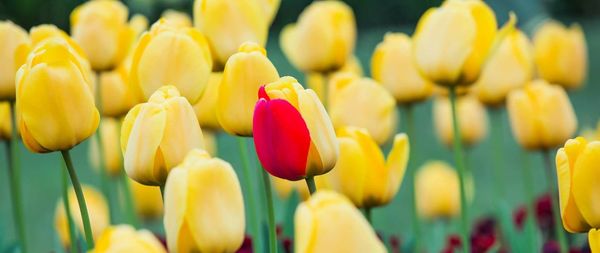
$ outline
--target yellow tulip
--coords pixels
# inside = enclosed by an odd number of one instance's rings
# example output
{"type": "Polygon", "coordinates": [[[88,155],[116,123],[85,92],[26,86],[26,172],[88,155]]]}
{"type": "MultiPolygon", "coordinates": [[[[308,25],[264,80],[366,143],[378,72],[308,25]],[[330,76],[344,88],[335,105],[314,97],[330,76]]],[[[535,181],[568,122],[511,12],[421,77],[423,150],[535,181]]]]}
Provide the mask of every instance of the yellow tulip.
{"type": "Polygon", "coordinates": [[[378,44],[371,58],[371,72],[374,79],[385,87],[395,98],[398,103],[403,104],[408,104],[421,101],[428,98],[433,93],[433,84],[424,78],[416,67],[413,58],[413,44],[410,37],[401,33],[389,33],[384,36],[384,41],[378,44]]]}
{"type": "Polygon", "coordinates": [[[128,24],[130,27],[134,32],[136,38],[148,29],[149,22],[148,19],[144,16],[140,14],[135,14],[130,19],[128,24]]]}
{"type": "Polygon", "coordinates": [[[218,121],[225,131],[231,134],[241,136],[252,136],[252,122],[254,109],[255,105],[258,100],[258,91],[261,86],[279,80],[279,75],[276,68],[267,57],[265,49],[254,43],[244,43],[239,49],[238,53],[232,55],[226,65],[218,91],[217,106],[217,113],[218,121]]]}
{"type": "Polygon", "coordinates": [[[217,140],[217,132],[212,131],[208,130],[209,131],[203,131],[204,142],[205,146],[205,150],[212,156],[217,156],[218,151],[217,140]]]}
{"type": "Polygon", "coordinates": [[[168,179],[165,189],[165,211],[164,222],[169,252],[234,252],[241,246],[244,239],[245,222],[244,205],[240,184],[234,170],[229,163],[217,158],[211,158],[205,151],[197,150],[192,150],[186,157],[183,163],[174,169],[168,179]]]}
{"type": "MultiPolygon", "coordinates": [[[[457,115],[460,128],[461,140],[466,146],[474,145],[482,140],[487,135],[488,123],[487,111],[481,102],[474,95],[458,96],[457,105],[457,115]]],[[[433,119],[437,135],[442,142],[449,147],[451,147],[453,142],[453,124],[450,100],[446,97],[442,96],[438,96],[434,101],[433,106],[433,119]]]]}
{"type": "Polygon", "coordinates": [[[437,84],[449,86],[470,84],[476,81],[483,65],[496,37],[497,27],[495,15],[490,7],[480,0],[447,0],[441,7],[429,9],[419,20],[414,36],[414,51],[415,63],[425,77],[437,84]]]}
{"type": "Polygon", "coordinates": [[[363,76],[363,69],[361,64],[359,60],[356,56],[352,56],[354,57],[349,58],[347,62],[338,70],[334,73],[327,73],[311,72],[305,74],[305,80],[307,87],[315,91],[318,96],[320,100],[324,101],[326,94],[326,90],[328,86],[328,79],[338,73],[343,72],[348,72],[356,74],[358,76],[363,76]]]}
{"type": "Polygon", "coordinates": [[[170,9],[168,9],[163,12],[161,16],[162,18],[166,19],[171,23],[177,26],[184,27],[192,27],[192,22],[191,17],[187,14],[186,13],[170,9]]]}
{"type": "Polygon", "coordinates": [[[382,86],[374,80],[367,78],[361,78],[352,74],[346,73],[340,73],[348,77],[332,77],[330,84],[330,89],[329,110],[333,124],[336,129],[346,126],[353,126],[367,129],[369,133],[378,144],[383,144],[390,138],[394,131],[397,117],[394,97],[382,86]]]}
{"type": "Polygon", "coordinates": [[[75,51],[65,41],[57,39],[48,39],[41,43],[30,53],[26,63],[19,70],[16,78],[17,88],[17,102],[18,124],[25,146],[33,152],[40,153],[70,149],[90,136],[96,131],[99,121],[99,113],[95,106],[89,78],[89,72],[82,64],[75,51]]]}
{"type": "Polygon", "coordinates": [[[427,163],[416,172],[415,179],[415,194],[418,213],[423,218],[429,219],[438,218],[446,218],[453,217],[459,214],[460,210],[460,198],[459,179],[456,171],[447,164],[439,161],[433,161],[427,163]]]}
{"type": "Polygon", "coordinates": [[[593,141],[600,141],[600,121],[598,121],[595,128],[596,129],[588,128],[587,127],[582,130],[580,135],[586,139],[586,140],[593,141]]]}
{"type": "Polygon", "coordinates": [[[235,54],[240,46],[246,42],[252,42],[264,47],[267,39],[269,26],[279,7],[280,0],[247,0],[243,1],[229,0],[195,0],[194,7],[194,26],[206,35],[210,45],[216,65],[224,66],[231,55],[235,54]]]}
{"type": "Polygon", "coordinates": [[[12,118],[11,107],[10,102],[0,102],[0,140],[10,140],[12,137],[12,118]]]}
{"type": "Polygon", "coordinates": [[[519,144],[525,148],[530,150],[541,149],[548,149],[553,148],[562,144],[574,134],[577,128],[577,119],[575,113],[568,96],[563,88],[557,85],[552,85],[542,80],[535,80],[523,88],[510,92],[507,101],[507,107],[513,135],[519,144]]]}
{"type": "Polygon", "coordinates": [[[0,68],[0,100],[13,100],[15,97],[15,74],[20,66],[19,62],[17,60],[17,49],[20,47],[28,44],[29,40],[27,32],[17,25],[9,21],[0,21],[0,60],[3,64],[0,68]]]}
{"type": "Polygon", "coordinates": [[[145,32],[134,49],[130,77],[130,84],[140,98],[146,100],[159,88],[166,85],[176,86],[184,97],[192,103],[196,103],[202,95],[207,84],[212,65],[212,60],[207,41],[202,34],[193,28],[177,26],[164,19],[160,19],[151,28],[149,32],[145,32]]]}
{"type": "Polygon", "coordinates": [[[133,194],[135,209],[138,216],[143,218],[149,220],[162,217],[163,211],[163,207],[162,196],[159,187],[143,185],[133,180],[129,180],[132,193],[133,194]]]}
{"type": "Polygon", "coordinates": [[[596,252],[600,251],[600,230],[596,229],[590,229],[588,233],[588,237],[589,245],[591,252],[596,252]]]}
{"type": "Polygon", "coordinates": [[[160,253],[167,253],[160,241],[148,230],[142,230],[136,231],[131,225],[118,225],[116,226],[112,226],[106,229],[98,239],[95,248],[88,252],[91,253],[118,253],[137,252],[160,253]]]}
{"type": "Polygon", "coordinates": [[[196,115],[200,124],[203,128],[207,128],[217,130],[221,128],[218,120],[217,113],[217,102],[219,94],[219,88],[222,81],[223,73],[215,72],[210,74],[208,82],[205,93],[202,97],[197,103],[193,105],[196,115]]]}
{"type": "Polygon", "coordinates": [[[119,176],[122,170],[122,156],[119,143],[120,126],[121,122],[117,119],[111,118],[103,118],[100,124],[100,128],[102,139],[102,145],[104,157],[99,156],[99,151],[100,145],[97,136],[92,137],[90,145],[90,160],[94,168],[100,168],[100,159],[104,159],[105,170],[108,175],[115,177],[119,176]]]}
{"type": "Polygon", "coordinates": [[[533,39],[535,48],[535,61],[540,77],[552,83],[558,84],[568,89],[577,88],[581,86],[587,75],[587,47],[584,34],[581,28],[578,24],[573,24],[568,28],[561,24],[555,21],[547,21],[536,31],[533,39]]]}
{"type": "Polygon", "coordinates": [[[174,86],[163,86],[152,95],[147,103],[139,104],[130,110],[123,122],[121,134],[121,147],[124,157],[124,167],[129,177],[140,183],[148,185],[163,185],[171,169],[183,161],[186,154],[192,149],[204,147],[202,132],[192,107],[186,99],[182,97],[174,86]]]}
{"type": "Polygon", "coordinates": [[[378,238],[374,230],[363,216],[358,209],[356,209],[348,199],[337,193],[326,190],[320,190],[308,200],[300,204],[296,210],[294,222],[295,224],[295,239],[294,252],[301,253],[324,252],[337,253],[368,252],[373,253],[382,252],[386,252],[385,246],[378,238]]]}
{"type": "MultiPolygon", "coordinates": [[[[310,196],[310,194],[306,182],[302,180],[295,181],[291,181],[273,176],[270,176],[273,188],[277,194],[280,199],[285,200],[289,198],[292,193],[292,191],[296,191],[298,193],[301,200],[307,200],[310,196]]],[[[316,188],[320,190],[327,189],[332,189],[330,181],[331,181],[328,176],[330,173],[314,177],[316,188]]]]}
{"type": "MultiPolygon", "coordinates": [[[[83,194],[85,198],[90,220],[93,237],[97,239],[109,225],[109,211],[107,202],[100,192],[90,186],[82,185],[83,194]]],[[[55,215],[55,228],[63,245],[66,246],[70,245],[69,227],[62,197],[56,204],[55,215]]],[[[72,188],[68,191],[68,198],[70,205],[70,213],[76,228],[82,235],[84,230],[76,195],[72,188]]]]}
{"type": "Polygon", "coordinates": [[[130,45],[135,37],[134,31],[127,25],[128,11],[127,7],[119,1],[113,0],[92,0],[81,5],[75,8],[71,14],[70,18],[72,35],[74,39],[82,47],[90,62],[93,69],[98,70],[105,70],[113,68],[125,58],[130,45]]]}
{"type": "Polygon", "coordinates": [[[101,93],[102,115],[110,117],[119,117],[124,115],[138,102],[132,91],[128,86],[131,62],[131,59],[126,59],[115,69],[111,71],[106,71],[99,74],[99,88],[101,93]]]}

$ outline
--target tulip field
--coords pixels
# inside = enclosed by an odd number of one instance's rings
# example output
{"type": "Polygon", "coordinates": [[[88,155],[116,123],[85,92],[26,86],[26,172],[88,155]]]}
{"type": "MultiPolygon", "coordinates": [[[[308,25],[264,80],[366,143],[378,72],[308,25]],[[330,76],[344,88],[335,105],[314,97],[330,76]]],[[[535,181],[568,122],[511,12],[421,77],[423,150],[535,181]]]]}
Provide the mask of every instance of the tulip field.
{"type": "Polygon", "coordinates": [[[600,114],[597,110],[600,76],[595,66],[600,62],[600,14],[594,1],[489,1],[477,0],[405,1],[305,0],[130,0],[48,1],[0,2],[0,253],[59,252],[123,253],[128,252],[353,253],[520,252],[567,253],[600,252],[600,114]]]}

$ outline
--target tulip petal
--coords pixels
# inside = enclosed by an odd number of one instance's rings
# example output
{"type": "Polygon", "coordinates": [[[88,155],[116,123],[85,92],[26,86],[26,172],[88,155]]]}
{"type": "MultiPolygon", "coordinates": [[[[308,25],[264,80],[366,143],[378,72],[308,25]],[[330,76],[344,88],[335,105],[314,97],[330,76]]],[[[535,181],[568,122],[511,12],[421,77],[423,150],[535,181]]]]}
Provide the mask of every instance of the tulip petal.
{"type": "Polygon", "coordinates": [[[171,252],[187,252],[191,251],[193,243],[191,244],[180,243],[179,239],[185,237],[180,235],[183,233],[190,232],[184,226],[187,209],[188,199],[188,186],[189,170],[182,168],[174,168],[170,173],[170,174],[165,185],[164,198],[164,225],[166,234],[167,244],[171,252]]]}
{"type": "Polygon", "coordinates": [[[398,191],[403,179],[407,166],[410,155],[410,149],[409,140],[407,135],[403,133],[397,134],[394,138],[393,146],[387,158],[386,164],[386,168],[388,172],[387,178],[389,178],[388,187],[388,192],[385,198],[389,201],[398,191]]]}
{"type": "Polygon", "coordinates": [[[595,229],[590,229],[588,233],[588,239],[591,252],[596,252],[600,251],[600,230],[593,228],[595,229]]]}
{"type": "Polygon", "coordinates": [[[576,160],[572,180],[573,183],[571,187],[574,199],[583,217],[591,227],[597,228],[600,227],[600,201],[597,200],[600,199],[600,177],[598,177],[598,164],[600,164],[600,142],[590,142],[576,160]]]}
{"type": "Polygon", "coordinates": [[[556,164],[558,184],[560,209],[563,225],[566,230],[571,233],[588,231],[590,227],[583,218],[575,202],[572,192],[572,178],[575,162],[581,152],[585,148],[586,143],[573,140],[569,140],[565,145],[565,147],[558,150],[556,157],[556,164]]]}

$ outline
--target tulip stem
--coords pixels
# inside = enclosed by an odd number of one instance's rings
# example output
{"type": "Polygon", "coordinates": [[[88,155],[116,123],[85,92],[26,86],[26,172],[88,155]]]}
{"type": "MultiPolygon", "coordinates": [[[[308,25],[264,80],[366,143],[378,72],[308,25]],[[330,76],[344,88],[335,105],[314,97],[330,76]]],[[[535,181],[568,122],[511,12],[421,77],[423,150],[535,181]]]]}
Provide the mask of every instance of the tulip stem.
{"type": "Polygon", "coordinates": [[[265,194],[267,202],[268,219],[269,233],[269,237],[270,253],[277,253],[278,249],[277,244],[277,240],[275,226],[274,210],[271,186],[269,177],[266,171],[262,168],[261,172],[265,190],[265,194]]]}
{"type": "Polygon", "coordinates": [[[526,223],[527,235],[530,246],[529,252],[536,252],[540,251],[536,248],[535,238],[534,236],[535,228],[535,219],[534,212],[535,214],[534,201],[534,192],[532,187],[535,183],[532,176],[531,171],[529,164],[529,154],[523,150],[524,167],[522,170],[525,183],[526,202],[527,214],[528,212],[526,223]]]}
{"type": "Polygon", "coordinates": [[[135,227],[136,228],[140,227],[139,226],[139,222],[136,214],[134,208],[133,203],[134,201],[131,190],[131,187],[128,181],[128,178],[124,170],[121,170],[120,175],[120,180],[122,185],[124,197],[125,197],[125,207],[128,218],[129,223],[135,227]]]}
{"type": "Polygon", "coordinates": [[[412,104],[405,105],[406,117],[406,130],[407,134],[411,141],[411,147],[412,151],[410,152],[408,172],[408,178],[410,181],[409,197],[411,200],[411,213],[414,237],[414,252],[420,252],[420,221],[418,216],[416,200],[414,189],[415,181],[415,176],[417,168],[415,165],[416,157],[417,152],[416,151],[417,135],[415,130],[414,119],[414,115],[413,111],[414,109],[412,104]]]}
{"type": "MultiPolygon", "coordinates": [[[[502,152],[503,148],[502,143],[502,126],[503,122],[500,108],[493,108],[489,111],[491,111],[493,121],[491,125],[492,137],[492,144],[494,148],[494,160],[495,158],[494,167],[494,176],[495,178],[494,183],[496,196],[498,200],[504,201],[504,194],[502,170],[502,164],[504,164],[502,158],[502,152]]],[[[500,203],[500,201],[497,202],[500,203]]]]}
{"type": "Polygon", "coordinates": [[[78,202],[82,220],[88,249],[89,250],[94,248],[94,244],[93,237],[91,229],[89,216],[87,208],[81,185],[78,178],[70,156],[69,150],[62,150],[61,153],[71,180],[71,182],[75,191],[78,202]]]}
{"type": "MultiPolygon", "coordinates": [[[[70,206],[68,192],[68,177],[66,168],[62,168],[62,188],[63,202],[63,206],[65,210],[66,218],[68,223],[68,227],[70,246],[70,252],[78,252],[77,243],[77,239],[75,227],[73,220],[71,211],[70,206]]],[[[64,164],[61,166],[64,167],[64,164]]]]}
{"type": "Polygon", "coordinates": [[[551,159],[550,150],[546,149],[542,151],[546,167],[546,174],[548,186],[552,199],[552,213],[554,220],[554,227],[556,239],[558,240],[560,247],[560,252],[567,252],[568,248],[566,237],[563,229],[562,228],[562,223],[561,218],[559,212],[558,197],[556,189],[557,180],[554,179],[553,167],[554,167],[551,159]]]}
{"type": "Polygon", "coordinates": [[[313,195],[316,191],[316,185],[314,179],[314,177],[310,176],[311,177],[306,177],[305,180],[307,184],[309,191],[310,195],[313,195]]]}
{"type": "Polygon", "coordinates": [[[453,151],[454,155],[460,182],[461,224],[461,234],[463,245],[463,252],[470,252],[469,227],[469,222],[468,209],[465,186],[466,178],[465,168],[462,143],[461,144],[460,128],[457,115],[457,107],[456,103],[457,97],[456,90],[456,86],[451,86],[449,89],[450,93],[450,97],[453,123],[453,151]]]}
{"type": "Polygon", "coordinates": [[[250,218],[249,226],[253,237],[253,246],[255,252],[263,252],[260,245],[262,245],[260,237],[261,233],[259,227],[259,220],[256,214],[257,208],[256,210],[255,189],[250,178],[251,173],[250,170],[250,164],[248,156],[248,152],[246,142],[243,137],[239,137],[238,141],[240,153],[240,157],[242,161],[242,177],[244,185],[247,187],[246,192],[247,202],[249,207],[248,210],[248,215],[250,218]]]}

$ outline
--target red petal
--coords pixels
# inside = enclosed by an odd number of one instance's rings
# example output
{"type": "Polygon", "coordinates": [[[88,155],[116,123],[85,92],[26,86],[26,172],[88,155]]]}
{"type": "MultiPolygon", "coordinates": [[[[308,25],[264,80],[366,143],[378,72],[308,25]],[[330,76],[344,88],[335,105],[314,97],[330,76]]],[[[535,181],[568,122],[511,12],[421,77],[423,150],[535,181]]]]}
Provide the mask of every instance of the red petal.
{"type": "Polygon", "coordinates": [[[306,174],[306,166],[310,143],[310,136],[307,126],[298,110],[286,100],[276,99],[268,101],[262,97],[257,103],[255,108],[253,120],[253,128],[254,142],[258,157],[264,169],[268,171],[271,175],[288,180],[299,180],[304,178],[306,174]]]}
{"type": "Polygon", "coordinates": [[[270,101],[270,98],[266,92],[265,87],[264,85],[259,88],[258,97],[258,99],[266,99],[264,100],[270,101]]]}

